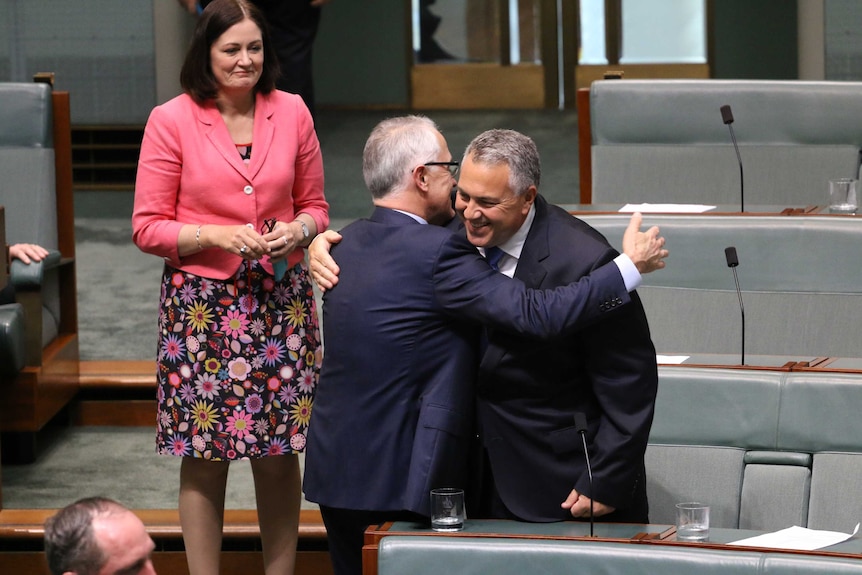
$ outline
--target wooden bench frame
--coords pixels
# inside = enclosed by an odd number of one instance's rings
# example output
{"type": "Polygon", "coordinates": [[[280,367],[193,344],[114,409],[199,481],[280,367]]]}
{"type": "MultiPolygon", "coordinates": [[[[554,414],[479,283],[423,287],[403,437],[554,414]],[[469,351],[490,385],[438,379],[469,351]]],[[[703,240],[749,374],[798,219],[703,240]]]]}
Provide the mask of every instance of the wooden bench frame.
{"type": "MultiPolygon", "coordinates": [[[[41,340],[41,299],[37,293],[15,294],[19,302],[24,306],[28,349],[26,366],[14,379],[4,382],[4,413],[0,421],[0,430],[6,433],[6,456],[17,461],[34,460],[36,452],[36,434],[73,399],[78,390],[78,362],[79,358],[74,220],[74,202],[72,184],[71,128],[69,92],[53,90],[52,95],[56,198],[58,234],[58,248],[61,253],[59,288],[61,321],[56,339],[43,348],[41,340]]],[[[53,74],[37,74],[34,81],[53,84],[53,74]]]]}
{"type": "MultiPolygon", "coordinates": [[[[0,511],[0,573],[26,573],[36,575],[49,575],[43,549],[44,523],[46,519],[56,513],[57,509],[8,510],[0,511]]],[[[240,573],[263,572],[257,512],[252,510],[226,510],[223,534],[225,543],[221,558],[221,573],[240,573]]],[[[166,575],[188,572],[178,512],[166,509],[132,510],[145,524],[156,545],[153,562],[157,572],[166,575]]],[[[328,575],[332,573],[326,542],[326,532],[318,510],[301,510],[300,516],[295,575],[328,575]]]]}

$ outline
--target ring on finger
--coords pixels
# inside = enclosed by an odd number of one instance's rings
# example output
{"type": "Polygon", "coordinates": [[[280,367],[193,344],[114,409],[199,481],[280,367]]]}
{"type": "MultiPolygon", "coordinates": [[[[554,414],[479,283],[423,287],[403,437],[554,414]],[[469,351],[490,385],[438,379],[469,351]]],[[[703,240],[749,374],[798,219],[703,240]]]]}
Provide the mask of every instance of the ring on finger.
{"type": "Polygon", "coordinates": [[[282,236],[282,240],[283,240],[285,246],[287,246],[289,243],[286,237],[287,236],[282,236]]]}
{"type": "Polygon", "coordinates": [[[239,252],[242,254],[244,254],[247,252],[248,248],[246,245],[244,245],[240,248],[239,252]]]}

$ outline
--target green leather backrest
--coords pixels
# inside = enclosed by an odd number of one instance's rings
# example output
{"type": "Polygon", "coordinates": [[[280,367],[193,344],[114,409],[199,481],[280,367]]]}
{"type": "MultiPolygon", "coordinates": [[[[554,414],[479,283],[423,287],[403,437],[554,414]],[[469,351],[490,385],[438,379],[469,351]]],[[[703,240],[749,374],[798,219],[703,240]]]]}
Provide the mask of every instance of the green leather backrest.
{"type": "Polygon", "coordinates": [[[646,456],[647,478],[651,522],[673,523],[673,504],[683,500],[707,501],[713,508],[712,525],[718,527],[773,530],[795,525],[850,532],[862,514],[862,454],[862,417],[858,416],[862,398],[862,375],[826,372],[789,372],[661,366],[655,416],[646,456]]]}
{"type": "MultiPolygon", "coordinates": [[[[680,214],[676,215],[644,214],[642,230],[654,225],[658,225],[671,253],[666,268],[644,276],[644,286],[734,291],[735,287],[732,271],[727,267],[724,249],[729,246],[736,247],[739,260],[737,271],[741,289],[746,292],[765,292],[862,294],[862,218],[840,218],[824,216],[732,216],[680,214]]],[[[591,215],[578,214],[579,218],[598,230],[618,249],[631,214],[591,215]]]]}
{"type": "Polygon", "coordinates": [[[862,417],[859,410],[862,405],[862,374],[819,372],[786,372],[780,371],[660,366],[654,419],[649,440],[650,444],[724,446],[742,448],[749,452],[745,463],[785,465],[810,465],[811,458],[803,454],[828,451],[862,453],[862,417]]]}
{"type": "Polygon", "coordinates": [[[783,373],[771,371],[687,368],[679,367],[659,367],[659,383],[653,424],[649,440],[651,444],[700,445],[735,447],[747,450],[776,449],[778,421],[783,373]]]}
{"type": "Polygon", "coordinates": [[[53,148],[53,109],[51,95],[51,86],[45,83],[0,82],[0,100],[3,104],[0,108],[0,147],[45,148],[53,148]]]}
{"type": "Polygon", "coordinates": [[[49,249],[58,249],[55,174],[53,139],[53,123],[51,87],[43,83],[0,83],[0,173],[2,177],[0,184],[0,205],[5,206],[6,236],[8,243],[37,243],[49,249]]]}
{"type": "MultiPolygon", "coordinates": [[[[638,291],[644,303],[654,342],[659,353],[740,353],[741,318],[732,269],[727,268],[724,249],[729,246],[737,247],[739,265],[736,270],[743,296],[746,318],[746,351],[750,354],[857,357],[860,351],[857,336],[862,315],[859,296],[862,290],[862,218],[756,216],[666,215],[644,214],[644,228],[658,224],[671,252],[665,269],[647,275],[638,291]]],[[[599,231],[619,249],[630,214],[577,216],[599,231]]]]}
{"type": "Polygon", "coordinates": [[[734,80],[628,80],[594,82],[591,86],[590,111],[592,138],[592,197],[594,203],[639,202],[661,202],[727,204],[739,203],[740,174],[728,127],[723,123],[719,107],[730,104],[735,121],[733,127],[744,167],[746,204],[817,204],[825,202],[829,178],[859,176],[859,152],[862,146],[862,83],[734,80]]]}

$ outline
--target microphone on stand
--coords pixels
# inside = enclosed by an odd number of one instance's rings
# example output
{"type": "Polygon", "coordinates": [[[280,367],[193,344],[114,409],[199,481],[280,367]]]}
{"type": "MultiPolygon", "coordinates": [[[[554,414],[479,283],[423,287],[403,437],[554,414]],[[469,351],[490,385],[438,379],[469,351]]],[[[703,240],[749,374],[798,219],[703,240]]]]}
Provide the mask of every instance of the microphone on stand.
{"type": "Polygon", "coordinates": [[[594,514],[593,503],[594,499],[593,488],[593,478],[587,445],[586,434],[588,428],[586,415],[582,412],[577,412],[573,414],[576,431],[581,435],[583,444],[586,464],[587,468],[590,487],[590,537],[594,537],[594,514]]]}
{"type": "Polygon", "coordinates": [[[736,269],[739,264],[738,256],[735,247],[732,246],[725,248],[725,252],[727,264],[733,271],[736,288],[740,306],[742,325],[741,350],[741,365],[745,365],[745,351],[745,318],[743,302],[736,269]]]}
{"type": "Polygon", "coordinates": [[[720,110],[724,124],[728,126],[737,157],[740,171],[740,211],[744,213],[744,186],[743,167],[737,142],[732,125],[734,121],[733,115],[729,105],[722,105],[720,110]]]}

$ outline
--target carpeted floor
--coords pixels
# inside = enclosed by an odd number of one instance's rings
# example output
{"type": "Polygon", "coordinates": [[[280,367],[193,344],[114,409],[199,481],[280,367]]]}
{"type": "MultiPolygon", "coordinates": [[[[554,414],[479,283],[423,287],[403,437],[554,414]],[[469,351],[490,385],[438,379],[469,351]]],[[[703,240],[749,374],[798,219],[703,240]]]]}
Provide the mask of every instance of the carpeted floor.
{"type": "MultiPolygon", "coordinates": [[[[162,263],[157,257],[141,253],[132,243],[130,220],[133,198],[132,192],[81,191],[75,197],[80,350],[81,360],[132,360],[155,359],[157,309],[162,263]]],[[[47,445],[37,463],[24,466],[2,466],[3,507],[11,508],[57,507],[86,494],[107,494],[135,508],[172,508],[176,506],[179,459],[155,456],[153,428],[86,428],[63,428],[47,445]]],[[[497,127],[516,129],[534,138],[544,161],[541,191],[552,203],[578,203],[578,161],[576,114],[572,111],[548,111],[504,112],[435,112],[428,115],[437,121],[448,140],[453,156],[459,158],[470,139],[484,130],[497,127]]],[[[396,113],[377,111],[323,111],[318,114],[317,126],[324,157],[327,197],[331,205],[332,228],[337,229],[353,219],[370,214],[371,202],[362,182],[361,156],[366,136],[378,121],[396,113]]],[[[227,504],[229,508],[254,508],[251,477],[247,461],[232,465],[227,504]]]]}
{"type": "MultiPolygon", "coordinates": [[[[177,507],[180,458],[155,454],[155,430],[148,427],[74,427],[55,430],[50,436],[45,438],[37,462],[25,465],[2,465],[3,509],[58,508],[81,497],[92,495],[109,496],[134,509],[168,509],[177,507]]],[[[231,462],[225,506],[229,509],[255,509],[255,504],[252,479],[249,461],[231,462]]],[[[303,508],[317,507],[303,500],[303,508]]]]}

